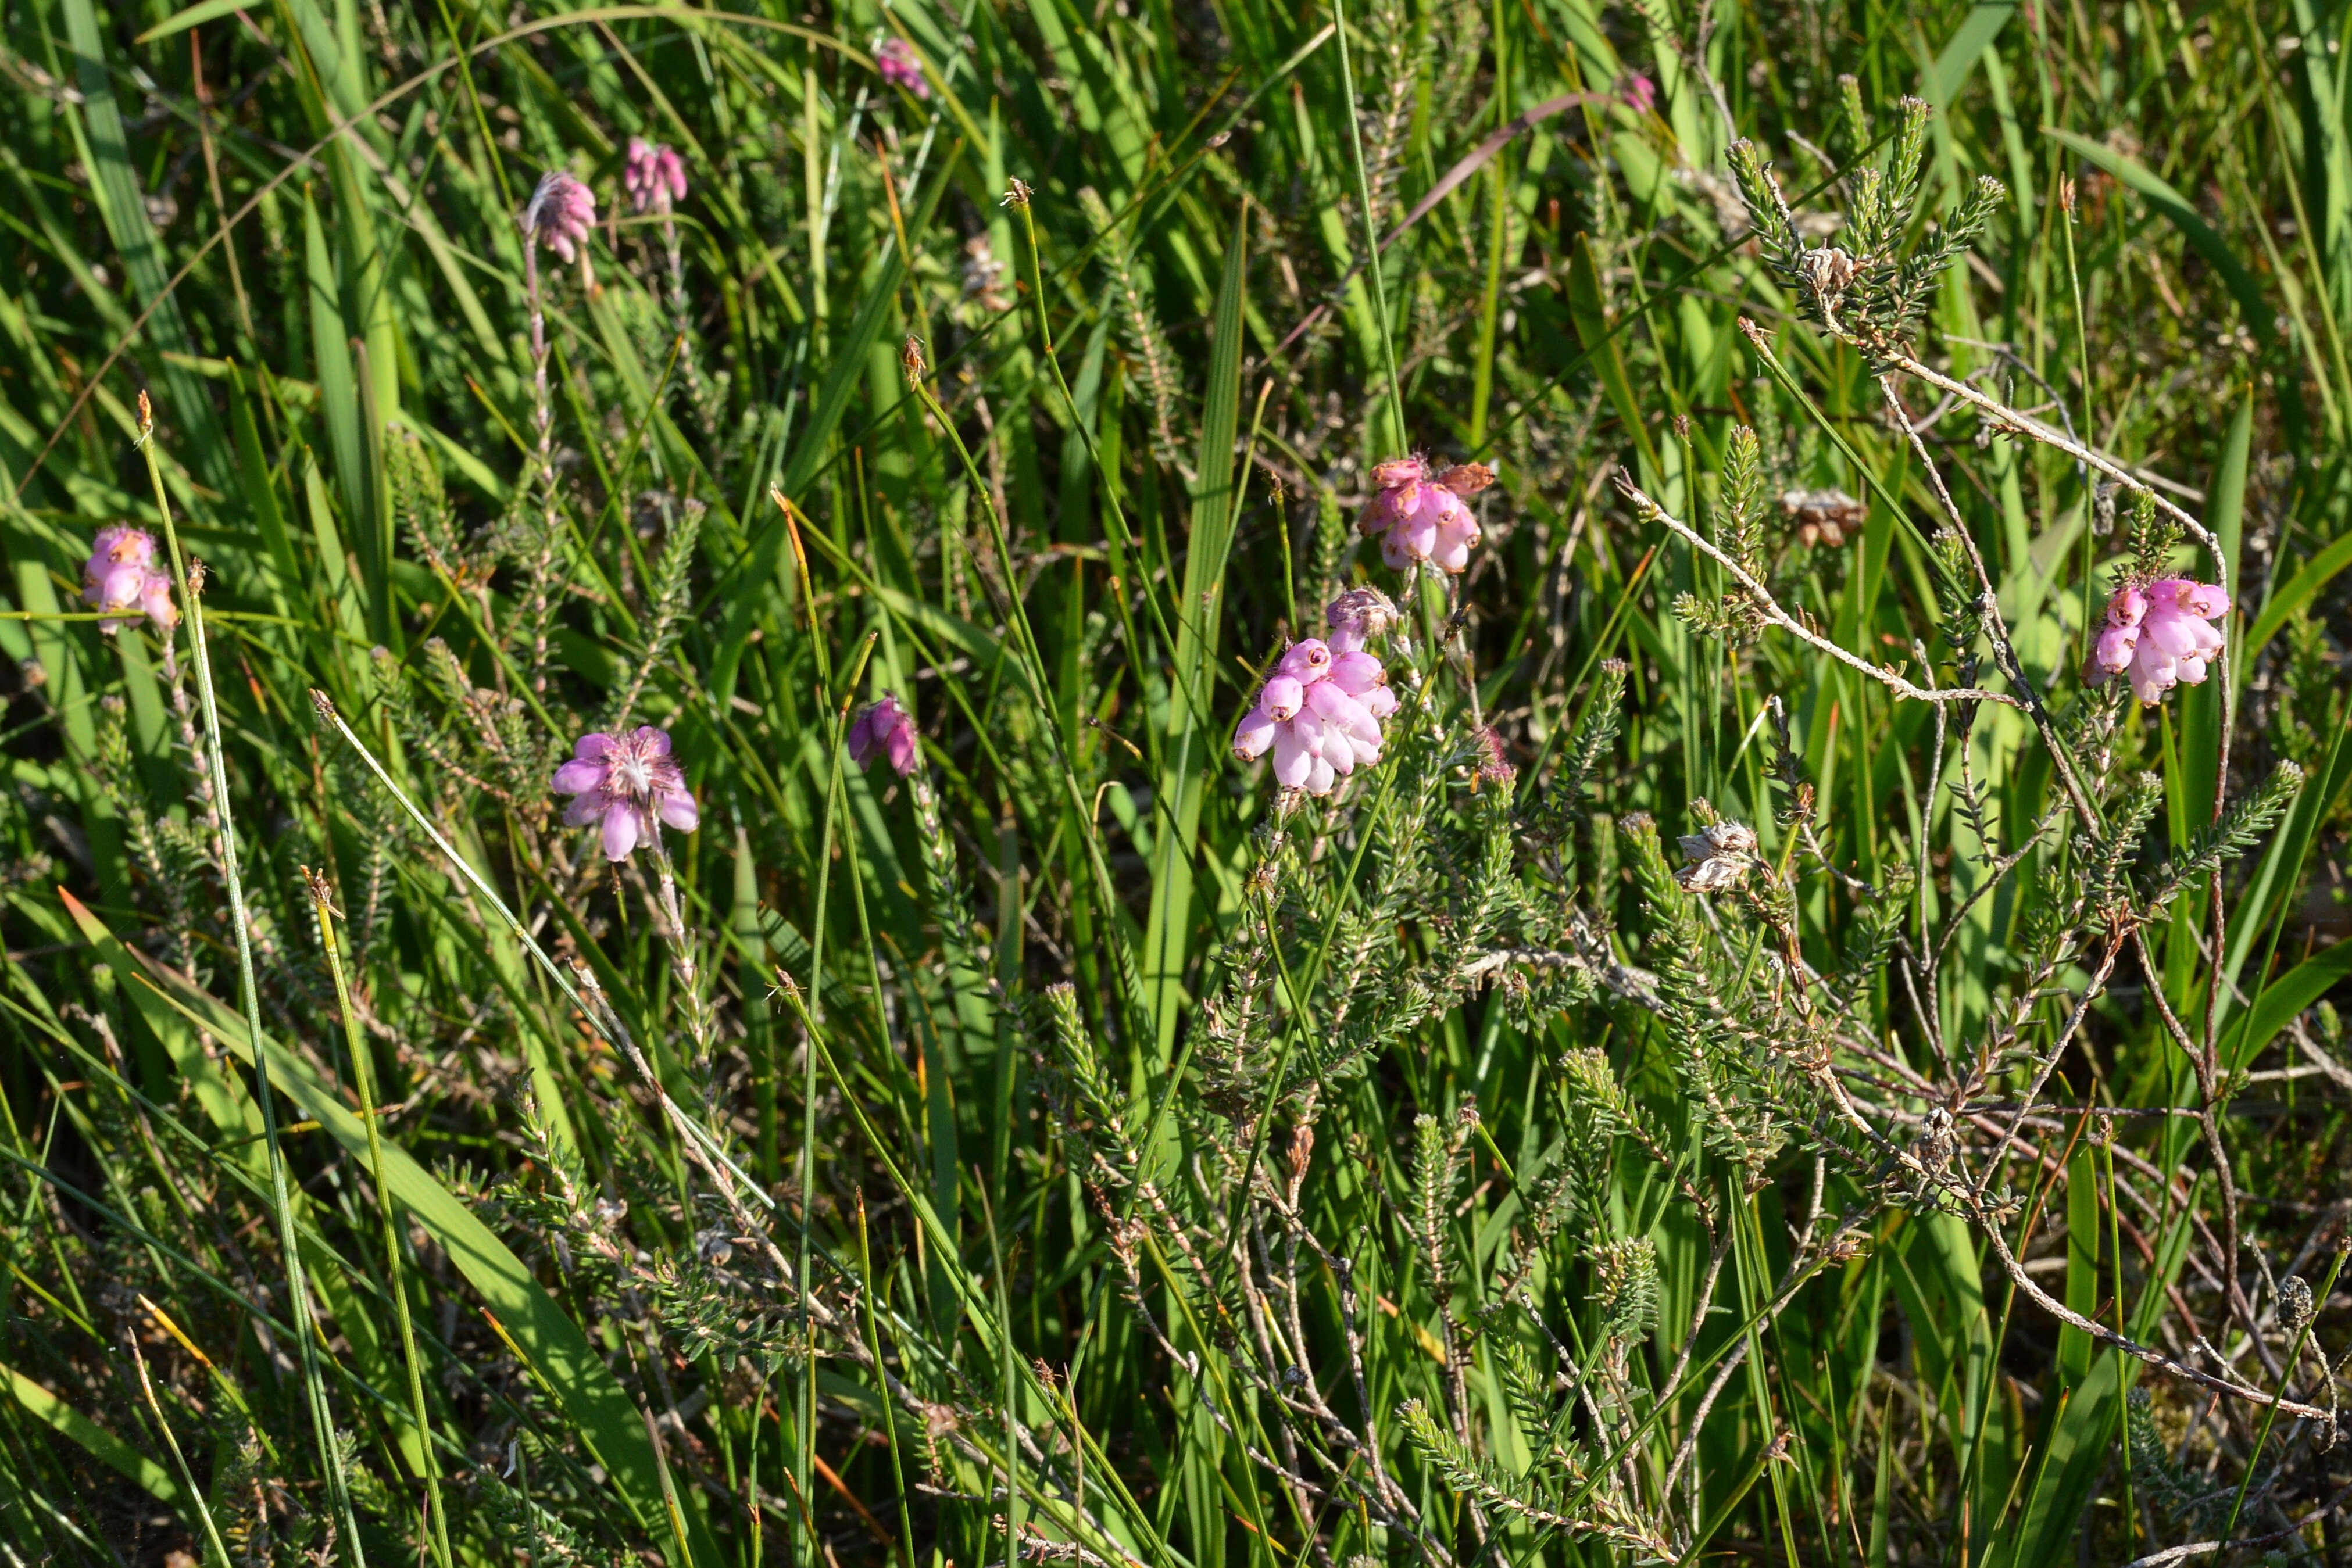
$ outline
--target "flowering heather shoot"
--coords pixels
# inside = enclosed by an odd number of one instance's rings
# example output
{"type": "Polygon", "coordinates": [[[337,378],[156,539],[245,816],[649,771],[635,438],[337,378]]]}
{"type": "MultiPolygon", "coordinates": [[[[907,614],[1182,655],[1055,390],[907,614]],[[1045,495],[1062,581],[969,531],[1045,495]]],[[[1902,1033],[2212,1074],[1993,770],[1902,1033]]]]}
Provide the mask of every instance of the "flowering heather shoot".
{"type": "Polygon", "coordinates": [[[569,264],[583,254],[587,237],[597,219],[593,193],[573,176],[561,171],[550,171],[541,179],[522,215],[521,224],[532,245],[545,245],[569,264]]]}
{"type": "Polygon", "coordinates": [[[875,58],[877,71],[886,83],[901,89],[919,99],[929,99],[931,92],[915,51],[905,40],[894,37],[883,40],[876,47],[875,58]]]}
{"type": "Polygon", "coordinates": [[[1330,644],[1312,637],[1293,644],[1279,659],[1252,708],[1236,728],[1233,747],[1235,757],[1247,761],[1271,753],[1274,775],[1279,785],[1318,796],[1329,795],[1339,779],[1381,761],[1381,722],[1397,709],[1381,659],[1361,650],[1335,653],[1330,644]]]}
{"type": "Polygon", "coordinates": [[[919,737],[911,719],[899,706],[895,696],[887,695],[863,708],[852,724],[845,741],[851,759],[862,768],[882,759],[902,779],[915,772],[920,763],[919,737]]]}
{"type": "Polygon", "coordinates": [[[2160,579],[2140,586],[2120,588],[2109,600],[2096,645],[2096,664],[2105,675],[2126,675],[2134,693],[2143,702],[2157,703],[2177,684],[2200,685],[2207,678],[2208,665],[2222,653],[2225,638],[2216,622],[2230,611],[2230,599],[2221,588],[2184,579],[2160,579]]]}
{"type": "Polygon", "coordinates": [[[1381,462],[1371,470],[1377,491],[1361,514],[1359,526],[1363,534],[1380,536],[1382,558],[1390,567],[1403,570],[1417,562],[1426,562],[1451,575],[1463,573],[1481,536],[1478,522],[1464,500],[1493,482],[1493,472],[1481,465],[1468,464],[1433,472],[1424,458],[1414,456],[1381,462]]]}
{"type": "Polygon", "coordinates": [[[575,743],[572,758],[556,769],[551,787],[555,793],[573,797],[562,814],[567,826],[599,826],[602,849],[608,862],[624,862],[640,846],[659,850],[662,825],[690,833],[698,826],[698,809],[672,755],[670,735],[654,727],[640,727],[624,736],[587,733],[575,743]]]}
{"type": "Polygon", "coordinates": [[[650,212],[667,214],[686,194],[687,184],[683,163],[677,152],[667,144],[649,144],[641,138],[632,137],[628,143],[623,175],[624,188],[635,213],[642,214],[650,212]]]}
{"type": "Polygon", "coordinates": [[[84,601],[106,618],[98,622],[101,632],[110,632],[143,615],[161,632],[168,632],[177,623],[178,612],[172,598],[171,576],[158,565],[155,540],[145,529],[118,525],[99,529],[82,570],[84,601]]]}
{"type": "Polygon", "coordinates": [[[2336,49],[2352,5],[1435,4],[1410,0],[466,7],[43,1],[1,34],[0,445],[0,1568],[2352,1568],[2352,119],[2336,49]]]}

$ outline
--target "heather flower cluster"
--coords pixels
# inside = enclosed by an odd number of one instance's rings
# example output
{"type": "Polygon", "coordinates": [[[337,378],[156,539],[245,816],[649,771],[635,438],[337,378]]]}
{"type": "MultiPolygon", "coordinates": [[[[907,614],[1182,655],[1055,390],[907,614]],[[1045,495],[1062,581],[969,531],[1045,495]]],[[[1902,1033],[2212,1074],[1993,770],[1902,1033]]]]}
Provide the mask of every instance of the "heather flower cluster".
{"type": "Polygon", "coordinates": [[[530,243],[546,245],[569,264],[579,258],[596,219],[595,200],[589,189],[573,176],[561,171],[551,171],[542,177],[522,215],[522,225],[530,243]]]}
{"type": "Polygon", "coordinates": [[[2143,702],[2156,702],[2178,683],[2202,684],[2209,662],[2225,646],[2222,633],[2214,624],[2231,606],[2222,588],[2172,577],[2118,590],[2109,601],[2095,655],[2103,677],[2126,674],[2136,695],[2143,702]]]}
{"type": "Polygon", "coordinates": [[[155,540],[145,529],[120,525],[101,528],[95,537],[90,555],[83,568],[84,601],[109,618],[99,622],[100,631],[110,633],[144,614],[161,632],[169,631],[178,620],[169,575],[157,568],[155,540]]]}
{"type": "Polygon", "coordinates": [[[667,215],[686,194],[686,179],[683,164],[677,153],[667,144],[649,144],[640,137],[630,138],[623,172],[623,185],[635,213],[656,212],[667,215]]]}
{"type": "Polygon", "coordinates": [[[603,851],[610,862],[625,862],[639,845],[658,849],[661,825],[689,833],[698,826],[698,808],[671,752],[668,733],[654,727],[640,727],[626,735],[586,734],[575,745],[574,757],[558,768],[551,782],[554,792],[575,797],[565,811],[564,821],[572,827],[601,825],[603,851]]]}
{"type": "Polygon", "coordinates": [[[1378,489],[1360,515],[1359,526],[1363,534],[1381,536],[1382,557],[1390,567],[1404,570],[1415,562],[1427,562],[1452,575],[1465,571],[1471,549],[1480,541],[1480,525],[1464,500],[1493,483],[1494,471],[1481,464],[1460,465],[1434,474],[1423,457],[1409,456],[1379,463],[1371,471],[1378,489]]]}
{"type": "Polygon", "coordinates": [[[915,51],[904,39],[894,37],[884,40],[876,48],[875,55],[877,72],[886,82],[902,89],[919,99],[928,99],[930,90],[915,51]]]}
{"type": "Polygon", "coordinates": [[[846,743],[852,759],[861,768],[870,766],[876,759],[885,759],[901,779],[911,775],[919,765],[919,757],[917,735],[911,717],[899,706],[895,696],[887,695],[863,709],[851,726],[846,743]]]}
{"type": "Polygon", "coordinates": [[[1333,628],[1330,640],[1309,638],[1295,643],[1284,653],[1234,735],[1234,756],[1247,761],[1271,752],[1276,778],[1282,786],[1319,796],[1330,794],[1339,778],[1381,760],[1382,737],[1380,723],[1398,706],[1381,659],[1363,647],[1365,640],[1383,629],[1386,601],[1372,593],[1370,603],[1358,592],[1337,600],[1326,614],[1333,628]]]}

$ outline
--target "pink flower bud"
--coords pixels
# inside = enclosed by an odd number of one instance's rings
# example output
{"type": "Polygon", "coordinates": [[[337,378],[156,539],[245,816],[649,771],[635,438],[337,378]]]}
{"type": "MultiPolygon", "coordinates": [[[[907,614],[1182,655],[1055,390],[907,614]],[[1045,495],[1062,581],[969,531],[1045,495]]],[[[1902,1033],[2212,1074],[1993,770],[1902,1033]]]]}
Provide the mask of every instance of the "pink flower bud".
{"type": "Polygon", "coordinates": [[[878,758],[886,760],[898,777],[907,778],[914,772],[919,762],[919,747],[913,723],[893,696],[887,695],[863,709],[851,727],[846,744],[852,759],[863,768],[878,758]]]}
{"type": "Polygon", "coordinates": [[[1267,681],[1261,694],[1258,705],[1277,722],[1287,720],[1295,716],[1305,701],[1306,690],[1300,679],[1286,674],[1277,674],[1267,681]]]}
{"type": "Polygon", "coordinates": [[[902,89],[919,99],[928,99],[931,91],[916,52],[904,39],[894,37],[884,40],[876,48],[877,71],[886,82],[902,89]]]}
{"type": "Polygon", "coordinates": [[[666,214],[686,194],[686,180],[682,162],[677,152],[667,144],[649,144],[641,138],[630,138],[623,174],[623,186],[637,214],[656,211],[666,214]]]}
{"type": "Polygon", "coordinates": [[[1321,678],[1329,669],[1332,654],[1328,645],[1318,639],[1308,638],[1294,643],[1277,663],[1276,669],[1280,674],[1302,681],[1312,681],[1321,678]]]}

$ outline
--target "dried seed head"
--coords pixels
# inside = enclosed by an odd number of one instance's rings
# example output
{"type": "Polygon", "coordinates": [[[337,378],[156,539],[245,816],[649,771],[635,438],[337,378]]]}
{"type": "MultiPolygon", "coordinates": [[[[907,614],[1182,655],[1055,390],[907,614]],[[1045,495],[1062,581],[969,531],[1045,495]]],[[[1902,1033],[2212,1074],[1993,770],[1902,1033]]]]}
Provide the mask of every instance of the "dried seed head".
{"type": "Polygon", "coordinates": [[[1825,303],[1834,303],[1853,282],[1856,270],[1855,259],[1841,248],[1833,246],[1802,252],[1798,263],[1800,272],[1810,289],[1825,303]]]}
{"type": "Polygon", "coordinates": [[[1848,530],[1858,528],[1868,514],[1865,505],[1840,488],[1792,489],[1784,492],[1779,499],[1783,511],[1795,525],[1799,538],[1808,546],[1822,542],[1833,547],[1843,544],[1848,530]]]}
{"type": "Polygon", "coordinates": [[[1496,474],[1491,466],[1479,463],[1467,463],[1451,466],[1436,476],[1434,483],[1459,497],[1465,498],[1488,487],[1496,481],[1496,474]]]}
{"type": "Polygon", "coordinates": [[[2296,1275],[2289,1275],[2280,1282],[2277,1291],[2277,1315],[2281,1327],[2288,1333],[2299,1333],[2315,1316],[2314,1293],[2309,1284],[2296,1275]]]}
{"type": "Polygon", "coordinates": [[[1676,880],[1687,892],[1706,893],[1738,884],[1755,862],[1758,840],[1753,831],[1740,823],[1726,820],[1713,822],[1698,833],[1678,836],[1677,844],[1688,862],[1675,873],[1676,880]]]}

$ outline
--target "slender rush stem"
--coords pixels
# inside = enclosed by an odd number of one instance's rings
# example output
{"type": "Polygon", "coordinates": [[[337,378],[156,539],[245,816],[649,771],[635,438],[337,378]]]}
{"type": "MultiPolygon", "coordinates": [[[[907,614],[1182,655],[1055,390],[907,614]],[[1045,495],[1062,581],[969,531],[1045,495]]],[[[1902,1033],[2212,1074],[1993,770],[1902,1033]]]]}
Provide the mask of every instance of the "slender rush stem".
{"type": "Polygon", "coordinates": [[[891,1409],[875,1297],[878,1288],[873,1271],[866,1207],[861,1190],[856,1195],[860,1268],[868,1350],[873,1358],[889,1454],[891,1480],[896,1495],[901,1549],[907,1568],[915,1568],[913,1536],[903,1465],[899,1450],[896,1412],[891,1409]]]}
{"type": "Polygon", "coordinates": [[[343,1026],[369,1150],[371,1179],[374,1187],[384,1250],[387,1284],[394,1300],[406,1373],[413,1420],[416,1426],[435,1558],[442,1568],[450,1568],[452,1560],[428,1408],[424,1392],[422,1362],[416,1348],[391,1189],[384,1172],[371,1054],[353,1006],[332,909],[331,892],[324,878],[304,867],[304,872],[343,1026]]]}
{"type": "Polygon", "coordinates": [[[143,1354],[140,1350],[135,1333],[126,1333],[123,1338],[132,1355],[142,1395],[172,1456],[182,1484],[203,1525],[208,1545],[222,1568],[233,1568],[233,1563],[174,1433],[160,1408],[143,1354]]]}
{"type": "Polygon", "coordinates": [[[1724,570],[1745,590],[1757,612],[1765,620],[1840,662],[1878,682],[1906,699],[1933,703],[1983,702],[2023,709],[2027,705],[2017,696],[1979,688],[1921,688],[1886,667],[1874,665],[1811,629],[1781,607],[1768,589],[1725,552],[1675,517],[1619,472],[1618,485],[1643,517],[1660,522],[1724,570]]]}
{"type": "Polygon", "coordinates": [[[1394,447],[1401,450],[1405,442],[1404,408],[1381,272],[1380,235],[1364,160],[1360,125],[1349,44],[1344,0],[1334,0],[1334,16],[1352,160],[1368,248],[1367,264],[1374,313],[1380,331],[1390,398],[1390,418],[1395,433],[1394,447]]]}
{"type": "Polygon", "coordinates": [[[262,1114],[272,1202],[287,1278],[288,1311],[331,1509],[349,1539],[352,1563],[362,1564],[362,1552],[330,1408],[318,1364],[318,1330],[311,1314],[263,1040],[249,920],[239,868],[216,695],[212,674],[199,584],[192,579],[161,471],[151,402],[143,388],[138,397],[140,442],[170,556],[175,587],[186,616],[204,727],[205,763],[218,822],[216,847],[237,960],[239,996],[253,1055],[256,1098],[262,1114]]]}
{"type": "MultiPolygon", "coordinates": [[[[2243,1506],[2281,1405],[2275,1401],[2267,1409],[2221,1535],[2217,1561],[2224,1561],[2243,1506]]],[[[2339,1249],[2332,1259],[2325,1281],[2311,1300],[2311,1315],[2301,1324],[2281,1375],[2279,1393],[2283,1399],[2319,1313],[2325,1307],[2345,1261],[2346,1253],[2339,1249]]]]}

